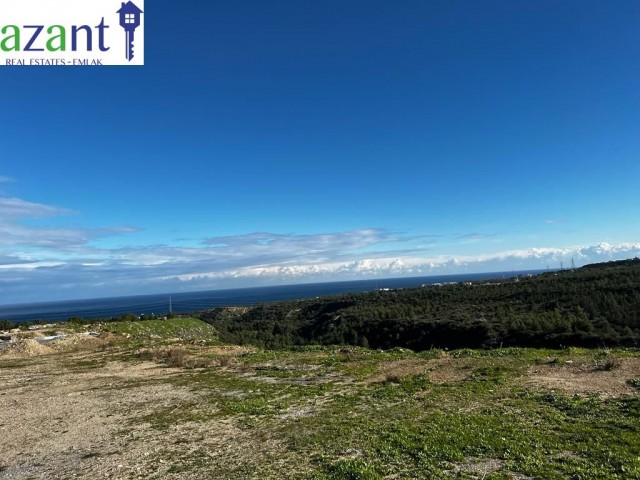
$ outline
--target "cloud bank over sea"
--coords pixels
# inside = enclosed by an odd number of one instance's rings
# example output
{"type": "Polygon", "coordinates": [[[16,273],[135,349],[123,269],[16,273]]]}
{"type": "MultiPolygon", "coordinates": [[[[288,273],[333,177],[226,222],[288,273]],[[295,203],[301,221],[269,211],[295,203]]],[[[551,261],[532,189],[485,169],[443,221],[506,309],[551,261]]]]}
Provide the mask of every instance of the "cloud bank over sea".
{"type": "Polygon", "coordinates": [[[240,235],[203,238],[195,245],[145,245],[111,247],[102,245],[101,239],[117,237],[126,245],[128,236],[140,231],[138,227],[116,226],[93,229],[41,225],[42,220],[76,215],[74,211],[60,207],[31,202],[13,197],[0,197],[0,304],[151,293],[374,278],[510,271],[569,267],[572,261],[578,265],[640,256],[640,242],[616,243],[599,242],[592,245],[556,246],[533,245],[527,249],[499,250],[494,243],[487,243],[487,253],[461,253],[464,242],[494,241],[495,235],[478,233],[415,235],[378,228],[362,228],[346,231],[305,234],[258,232],[240,235]],[[432,247],[438,243],[440,253],[444,242],[450,250],[449,254],[436,253],[432,247]]]}

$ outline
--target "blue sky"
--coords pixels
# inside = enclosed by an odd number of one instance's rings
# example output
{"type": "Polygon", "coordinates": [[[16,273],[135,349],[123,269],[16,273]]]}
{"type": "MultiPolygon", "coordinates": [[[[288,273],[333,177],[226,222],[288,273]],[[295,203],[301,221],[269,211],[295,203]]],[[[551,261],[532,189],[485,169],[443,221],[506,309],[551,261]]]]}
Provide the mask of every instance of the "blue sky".
{"type": "Polygon", "coordinates": [[[145,66],[133,68],[1,68],[0,87],[3,91],[0,163],[0,304],[117,295],[360,278],[555,267],[574,258],[577,264],[640,255],[640,157],[640,4],[636,1],[369,1],[155,1],[145,5],[145,66]]]}

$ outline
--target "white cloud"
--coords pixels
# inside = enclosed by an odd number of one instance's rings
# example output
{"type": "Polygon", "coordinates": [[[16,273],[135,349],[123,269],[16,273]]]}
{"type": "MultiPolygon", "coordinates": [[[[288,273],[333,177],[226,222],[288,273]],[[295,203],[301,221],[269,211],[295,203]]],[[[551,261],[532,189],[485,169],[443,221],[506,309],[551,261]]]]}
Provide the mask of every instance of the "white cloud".
{"type": "Polygon", "coordinates": [[[41,227],[22,224],[23,219],[67,215],[69,210],[12,198],[0,198],[0,282],[2,294],[0,302],[5,304],[56,299],[152,293],[162,291],[182,291],[260,285],[357,279],[373,277],[411,276],[498,271],[556,268],[563,262],[567,267],[574,258],[575,265],[640,256],[640,243],[610,244],[606,243],[569,247],[539,247],[473,255],[458,255],[460,240],[480,240],[494,236],[474,233],[445,236],[411,236],[376,228],[366,228],[340,232],[305,235],[260,232],[242,235],[207,238],[197,247],[156,245],[122,248],[99,248],[92,241],[99,238],[136,232],[132,227],[93,229],[41,227]],[[440,252],[448,239],[451,255],[436,255],[431,248],[437,240],[440,252]]]}
{"type": "Polygon", "coordinates": [[[352,261],[289,265],[257,265],[233,269],[194,273],[188,273],[163,277],[166,280],[172,278],[187,282],[197,279],[252,278],[270,277],[279,279],[288,277],[292,280],[308,277],[326,277],[333,280],[338,276],[356,277],[426,275],[465,272],[486,272],[519,269],[525,270],[544,269],[548,265],[552,268],[559,268],[562,260],[567,267],[573,258],[577,265],[640,256],[640,243],[629,243],[617,245],[602,243],[597,245],[562,248],[533,248],[525,250],[514,250],[482,255],[421,257],[417,256],[364,259],[352,261]]]}
{"type": "Polygon", "coordinates": [[[64,208],[26,201],[18,198],[6,197],[0,197],[0,249],[5,249],[16,247],[23,249],[43,249],[59,252],[73,250],[85,246],[92,240],[109,236],[134,232],[138,229],[128,227],[93,229],[58,227],[34,226],[24,224],[24,220],[63,216],[74,214],[74,211],[64,208]]]}
{"type": "Polygon", "coordinates": [[[33,218],[48,217],[62,215],[67,215],[73,213],[71,210],[42,204],[25,201],[18,198],[4,197],[0,197],[0,221],[6,221],[12,219],[18,219],[33,218]]]}
{"type": "Polygon", "coordinates": [[[270,261],[238,251],[235,259],[219,259],[209,248],[189,249],[158,247],[158,253],[140,253],[134,249],[98,259],[80,258],[57,262],[53,259],[33,259],[29,261],[4,263],[0,280],[5,296],[2,300],[6,303],[64,298],[87,297],[195,290],[249,286],[404,276],[423,276],[443,274],[539,269],[559,267],[562,260],[567,267],[573,258],[578,266],[589,263],[640,256],[640,243],[612,244],[603,243],[595,245],[561,248],[543,247],[470,256],[419,256],[369,257],[356,253],[351,260],[340,260],[310,256],[291,259],[283,257],[270,261]]]}

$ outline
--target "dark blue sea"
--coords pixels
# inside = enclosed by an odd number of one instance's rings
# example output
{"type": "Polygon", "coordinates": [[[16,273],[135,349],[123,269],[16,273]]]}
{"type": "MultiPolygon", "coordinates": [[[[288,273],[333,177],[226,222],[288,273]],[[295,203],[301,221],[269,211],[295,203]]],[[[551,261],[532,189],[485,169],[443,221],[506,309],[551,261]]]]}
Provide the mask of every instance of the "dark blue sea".
{"type": "Polygon", "coordinates": [[[305,299],[336,294],[363,292],[386,288],[392,289],[417,287],[426,284],[511,278],[518,275],[539,274],[541,270],[534,271],[500,272],[420,277],[380,279],[292,285],[176,293],[90,299],[14,305],[0,305],[0,319],[17,322],[26,321],[57,321],[66,320],[71,317],[94,318],[106,318],[119,316],[125,313],[167,315],[170,307],[174,313],[183,313],[223,306],[244,306],[283,300],[305,299]]]}

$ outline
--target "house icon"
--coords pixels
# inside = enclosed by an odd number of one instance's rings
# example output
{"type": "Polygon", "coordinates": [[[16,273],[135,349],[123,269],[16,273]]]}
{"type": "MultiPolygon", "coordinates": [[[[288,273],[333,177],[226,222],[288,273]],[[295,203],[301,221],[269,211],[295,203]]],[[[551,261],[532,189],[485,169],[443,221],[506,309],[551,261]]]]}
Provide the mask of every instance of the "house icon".
{"type": "Polygon", "coordinates": [[[115,13],[118,13],[120,26],[125,30],[126,38],[126,49],[125,56],[130,62],[134,56],[133,47],[135,30],[141,23],[141,14],[144,12],[132,2],[129,1],[125,3],[123,1],[121,8],[115,13]]]}
{"type": "Polygon", "coordinates": [[[139,26],[141,22],[140,14],[144,12],[139,8],[133,3],[134,2],[129,1],[125,3],[123,1],[121,8],[115,13],[119,13],[120,17],[120,24],[126,31],[133,30],[139,26]]]}

